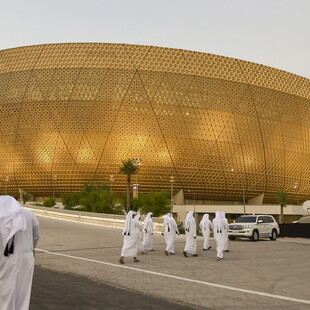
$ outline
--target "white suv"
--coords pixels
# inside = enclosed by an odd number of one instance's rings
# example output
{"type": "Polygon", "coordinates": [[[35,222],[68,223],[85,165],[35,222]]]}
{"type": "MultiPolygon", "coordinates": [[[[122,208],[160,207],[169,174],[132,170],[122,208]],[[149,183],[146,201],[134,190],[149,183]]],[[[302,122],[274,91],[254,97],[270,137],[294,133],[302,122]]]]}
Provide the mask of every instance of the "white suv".
{"type": "Polygon", "coordinates": [[[257,241],[259,237],[265,238],[269,238],[268,237],[272,240],[276,240],[278,235],[279,235],[280,231],[278,224],[272,216],[268,215],[245,215],[238,218],[231,224],[229,224],[228,236],[230,240],[234,240],[238,237],[245,237],[249,238],[253,241],[257,241]]]}

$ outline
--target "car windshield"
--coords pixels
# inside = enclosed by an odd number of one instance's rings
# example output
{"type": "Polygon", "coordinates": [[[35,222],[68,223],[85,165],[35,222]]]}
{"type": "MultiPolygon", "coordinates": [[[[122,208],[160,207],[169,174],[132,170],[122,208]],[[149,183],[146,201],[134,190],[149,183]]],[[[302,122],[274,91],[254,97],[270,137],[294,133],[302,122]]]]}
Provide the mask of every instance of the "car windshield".
{"type": "Polygon", "coordinates": [[[236,219],[235,222],[238,223],[255,223],[256,221],[256,217],[240,217],[236,219]]]}

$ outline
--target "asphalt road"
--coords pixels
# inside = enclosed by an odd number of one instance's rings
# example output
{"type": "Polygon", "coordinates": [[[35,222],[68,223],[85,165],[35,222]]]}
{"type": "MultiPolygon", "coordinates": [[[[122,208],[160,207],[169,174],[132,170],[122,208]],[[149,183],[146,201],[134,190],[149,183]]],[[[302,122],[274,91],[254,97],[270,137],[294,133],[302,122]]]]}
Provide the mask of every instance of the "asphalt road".
{"type": "Polygon", "coordinates": [[[310,239],[280,239],[276,241],[264,240],[253,242],[246,240],[233,241],[229,243],[231,253],[225,253],[224,260],[220,262],[216,261],[215,242],[211,241],[212,250],[202,251],[202,238],[198,237],[198,257],[185,258],[182,254],[185,241],[183,236],[177,237],[176,248],[176,255],[170,256],[164,255],[165,244],[163,238],[159,235],[154,236],[155,251],[139,257],[141,263],[134,263],[128,258],[124,266],[118,263],[122,244],[121,230],[38,217],[41,228],[41,237],[38,246],[30,310],[60,309],[152,309],[206,309],[247,310],[266,309],[281,310],[285,309],[296,310],[310,309],[309,289],[310,267],[309,255],[310,239]]]}

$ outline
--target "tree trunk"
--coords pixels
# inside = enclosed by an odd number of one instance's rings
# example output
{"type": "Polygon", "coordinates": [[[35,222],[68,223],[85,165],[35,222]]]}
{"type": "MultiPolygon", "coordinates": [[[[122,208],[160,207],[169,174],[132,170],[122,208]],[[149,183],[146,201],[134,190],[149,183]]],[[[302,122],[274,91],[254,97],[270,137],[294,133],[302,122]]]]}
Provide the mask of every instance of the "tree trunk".
{"type": "Polygon", "coordinates": [[[282,224],[283,224],[283,207],[285,206],[281,205],[280,208],[280,214],[279,223],[282,224]]]}
{"type": "Polygon", "coordinates": [[[130,175],[127,175],[127,214],[130,210],[130,182],[131,180],[130,175]]]}

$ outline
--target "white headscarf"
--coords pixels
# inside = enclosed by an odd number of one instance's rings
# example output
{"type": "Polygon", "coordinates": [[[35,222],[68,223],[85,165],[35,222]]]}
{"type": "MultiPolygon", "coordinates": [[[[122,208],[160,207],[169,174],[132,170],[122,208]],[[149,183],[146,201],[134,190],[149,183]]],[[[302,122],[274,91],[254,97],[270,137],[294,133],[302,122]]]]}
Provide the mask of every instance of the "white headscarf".
{"type": "Polygon", "coordinates": [[[209,214],[205,213],[203,216],[202,221],[201,219],[200,225],[203,230],[206,230],[207,225],[209,222],[209,214]]]}
{"type": "Polygon", "coordinates": [[[193,211],[189,211],[187,214],[185,221],[185,227],[187,231],[189,231],[190,223],[194,218],[194,213],[193,211]]]}
{"type": "Polygon", "coordinates": [[[215,230],[219,233],[223,232],[224,228],[224,226],[223,219],[221,215],[221,211],[216,211],[215,217],[213,221],[214,226],[214,230],[215,230]]]}
{"type": "Polygon", "coordinates": [[[2,241],[0,245],[1,250],[0,255],[3,254],[5,248],[8,242],[14,235],[17,231],[22,230],[26,230],[26,219],[22,211],[22,207],[13,197],[6,195],[3,196],[0,196],[0,227],[1,239],[2,241]]]}
{"type": "Polygon", "coordinates": [[[137,213],[134,217],[133,221],[134,219],[134,222],[140,222],[141,216],[142,215],[137,213]]]}
{"type": "Polygon", "coordinates": [[[176,223],[174,218],[173,217],[172,213],[167,213],[166,218],[166,220],[170,223],[175,224],[176,223]]]}
{"type": "Polygon", "coordinates": [[[148,212],[150,213],[147,213],[147,215],[144,220],[144,224],[145,226],[149,223],[148,222],[152,221],[152,217],[153,213],[152,212],[148,212]]]}
{"type": "Polygon", "coordinates": [[[177,227],[176,223],[172,215],[172,213],[167,213],[164,219],[164,224],[165,222],[168,226],[168,232],[170,232],[173,227],[175,227],[173,228],[177,227]]]}
{"type": "Polygon", "coordinates": [[[127,235],[129,236],[130,234],[131,224],[133,220],[132,216],[136,214],[136,212],[134,211],[129,211],[126,216],[125,225],[123,232],[123,235],[127,235]]]}
{"type": "Polygon", "coordinates": [[[228,221],[225,215],[225,212],[223,211],[221,211],[221,217],[223,221],[224,225],[229,223],[228,222],[228,221]]]}
{"type": "Polygon", "coordinates": [[[148,212],[150,213],[147,213],[147,215],[144,220],[144,229],[146,229],[148,224],[150,223],[148,222],[152,222],[152,217],[153,213],[152,212],[148,212]]]}

